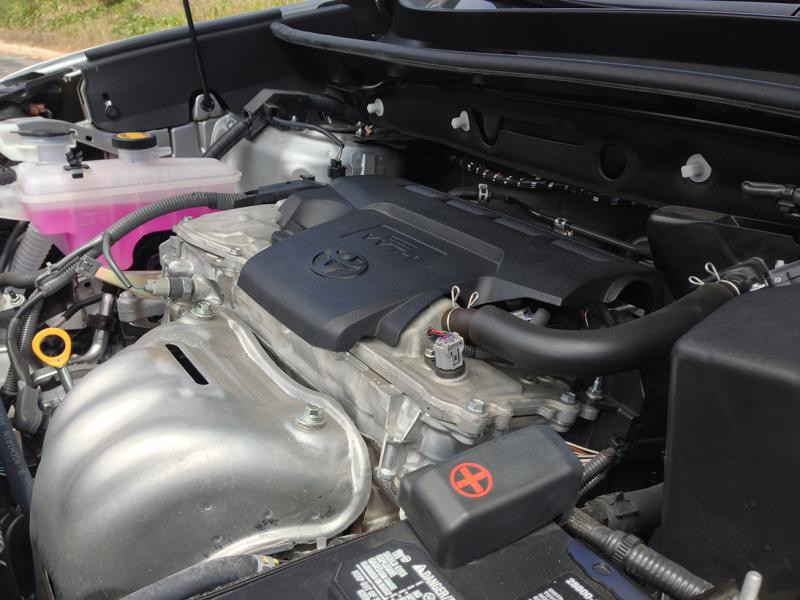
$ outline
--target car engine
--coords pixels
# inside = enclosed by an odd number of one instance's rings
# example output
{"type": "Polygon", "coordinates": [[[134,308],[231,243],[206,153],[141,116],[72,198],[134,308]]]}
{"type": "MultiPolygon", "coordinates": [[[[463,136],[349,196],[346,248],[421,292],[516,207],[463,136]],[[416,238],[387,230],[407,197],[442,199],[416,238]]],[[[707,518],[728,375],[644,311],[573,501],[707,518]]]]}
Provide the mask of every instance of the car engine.
{"type": "MultiPolygon", "coordinates": [[[[515,428],[515,420],[549,423],[556,431],[567,431],[579,417],[595,419],[598,411],[587,399],[578,400],[567,384],[546,374],[517,372],[471,357],[460,334],[439,332],[448,309],[458,305],[457,288],[492,303],[526,296],[543,300],[530,319],[547,319],[547,306],[614,302],[632,288],[647,298],[658,297],[660,278],[636,264],[402,179],[372,176],[340,179],[293,194],[282,203],[221,212],[182,221],[160,249],[163,277],[150,281],[150,289],[167,291],[166,321],[84,378],[50,422],[33,509],[36,542],[57,556],[70,554],[64,543],[102,550],[85,564],[49,562],[49,573],[66,583],[76,567],[105,584],[103,573],[123,572],[131,579],[114,582],[117,589],[132,589],[145,573],[162,575],[221,553],[274,552],[331,538],[352,524],[369,504],[373,471],[378,493],[395,500],[401,476],[515,428]],[[181,540],[165,557],[147,552],[135,560],[130,550],[107,536],[109,529],[138,538],[143,547],[160,547],[181,540]],[[160,519],[189,497],[191,505],[165,527],[160,519]],[[65,485],[72,491],[64,503],[65,485]]],[[[95,590],[65,587],[68,596],[90,596],[95,590]]]]}
{"type": "MultiPolygon", "coordinates": [[[[0,119],[0,210],[5,247],[0,257],[0,323],[6,335],[0,456],[0,578],[8,571],[18,597],[76,600],[212,597],[362,600],[552,600],[632,598],[792,598],[800,556],[785,522],[792,483],[776,483],[799,464],[790,448],[798,409],[795,312],[799,263],[796,186],[774,183],[794,173],[785,151],[732,126],[701,135],[687,118],[638,112],[608,117],[619,97],[547,102],[493,82],[448,88],[466,69],[424,75],[426,65],[387,66],[358,45],[400,46],[405,20],[418,17],[408,5],[383,40],[349,32],[350,4],[334,3],[310,11],[248,22],[286,55],[277,72],[190,95],[190,120],[180,119],[186,100],[166,85],[158,102],[145,93],[138,105],[115,91],[120,72],[165,61],[172,33],[131,53],[124,46],[89,53],[83,68],[58,73],[59,97],[72,99],[56,115],[0,119]],[[773,159],[761,171],[748,160],[759,150],[773,159]],[[339,25],[321,34],[320,13],[339,25]]],[[[49,94],[33,75],[0,86],[2,94],[49,94]]],[[[256,42],[236,21],[209,32],[256,42]]]]}

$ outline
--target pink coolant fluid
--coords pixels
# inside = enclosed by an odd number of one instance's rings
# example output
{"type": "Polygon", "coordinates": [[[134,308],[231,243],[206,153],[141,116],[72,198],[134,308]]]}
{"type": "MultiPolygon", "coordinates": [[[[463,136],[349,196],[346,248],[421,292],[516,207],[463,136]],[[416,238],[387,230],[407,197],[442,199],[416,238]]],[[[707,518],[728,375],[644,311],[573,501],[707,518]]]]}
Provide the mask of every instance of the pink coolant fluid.
{"type": "MultiPolygon", "coordinates": [[[[120,158],[85,162],[81,177],[75,177],[60,164],[23,163],[17,166],[17,196],[27,217],[39,232],[52,236],[62,251],[69,252],[97,235],[124,216],[143,206],[170,196],[195,192],[234,192],[241,173],[213,158],[160,158],[152,149],[135,151],[120,151],[120,158]]],[[[143,237],[154,232],[168,231],[185,216],[196,217],[211,211],[205,207],[175,212],[150,221],[124,237],[111,248],[114,258],[122,269],[131,268],[135,248],[143,237]]]]}

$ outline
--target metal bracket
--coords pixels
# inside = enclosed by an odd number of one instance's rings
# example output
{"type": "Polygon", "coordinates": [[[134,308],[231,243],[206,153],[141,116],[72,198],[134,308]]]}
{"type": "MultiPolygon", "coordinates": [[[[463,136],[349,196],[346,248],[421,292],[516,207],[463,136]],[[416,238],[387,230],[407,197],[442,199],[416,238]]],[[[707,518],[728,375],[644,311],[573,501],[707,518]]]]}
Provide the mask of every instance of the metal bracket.
{"type": "Polygon", "coordinates": [[[559,217],[554,220],[553,225],[556,232],[567,237],[573,237],[574,233],[569,222],[563,217],[559,217]]]}
{"type": "Polygon", "coordinates": [[[225,113],[218,98],[213,94],[209,94],[209,95],[213,101],[213,106],[210,110],[206,110],[203,106],[203,94],[198,94],[195,98],[192,113],[192,121],[203,121],[212,118],[220,117],[225,113]]]}

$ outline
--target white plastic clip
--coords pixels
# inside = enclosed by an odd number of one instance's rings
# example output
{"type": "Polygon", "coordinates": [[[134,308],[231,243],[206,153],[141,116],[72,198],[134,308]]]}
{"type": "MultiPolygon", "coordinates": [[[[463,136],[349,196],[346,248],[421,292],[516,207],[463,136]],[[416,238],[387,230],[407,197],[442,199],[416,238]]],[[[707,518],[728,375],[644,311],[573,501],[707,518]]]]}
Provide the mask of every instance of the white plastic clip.
{"type": "Polygon", "coordinates": [[[384,113],[384,104],[380,98],[376,98],[372,103],[367,104],[366,109],[368,114],[373,114],[378,117],[382,117],[384,113]]]}
{"type": "Polygon", "coordinates": [[[451,296],[452,308],[454,309],[458,308],[457,302],[460,295],[460,289],[458,285],[453,285],[451,289],[451,296]]]}
{"type": "MultiPolygon", "coordinates": [[[[704,264],[704,269],[712,278],[715,283],[722,283],[729,286],[734,291],[737,296],[742,294],[739,289],[733,282],[721,278],[717,269],[713,263],[709,262],[704,264]]],[[[694,275],[687,278],[690,283],[696,286],[703,286],[706,282],[694,275]]]]}
{"type": "Polygon", "coordinates": [[[459,115],[451,120],[451,127],[454,129],[460,129],[469,133],[470,129],[470,123],[468,113],[464,110],[462,110],[459,115]]]}
{"type": "Polygon", "coordinates": [[[702,183],[708,180],[711,176],[712,172],[712,168],[708,162],[702,154],[693,154],[681,168],[681,176],[684,178],[696,183],[702,183]]]}
{"type": "Polygon", "coordinates": [[[471,309],[477,302],[479,298],[479,293],[475,290],[469,297],[467,304],[467,309],[471,309]]]}

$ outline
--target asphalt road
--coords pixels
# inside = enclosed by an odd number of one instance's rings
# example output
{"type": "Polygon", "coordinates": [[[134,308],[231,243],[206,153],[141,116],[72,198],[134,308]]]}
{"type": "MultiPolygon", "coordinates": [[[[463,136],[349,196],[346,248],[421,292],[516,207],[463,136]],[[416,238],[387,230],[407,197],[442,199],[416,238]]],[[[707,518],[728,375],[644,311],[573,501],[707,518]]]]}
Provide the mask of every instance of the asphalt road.
{"type": "Polygon", "coordinates": [[[13,56],[8,56],[0,55],[0,78],[1,78],[24,67],[39,62],[34,60],[13,56]]]}

